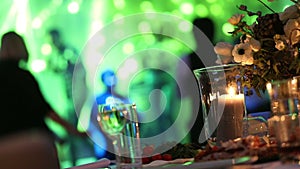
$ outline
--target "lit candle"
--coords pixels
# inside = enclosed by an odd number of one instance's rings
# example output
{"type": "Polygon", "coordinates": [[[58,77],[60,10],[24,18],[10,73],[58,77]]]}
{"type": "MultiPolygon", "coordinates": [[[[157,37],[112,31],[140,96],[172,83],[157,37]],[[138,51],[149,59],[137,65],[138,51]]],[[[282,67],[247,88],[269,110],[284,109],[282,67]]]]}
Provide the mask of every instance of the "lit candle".
{"type": "Polygon", "coordinates": [[[217,133],[217,140],[220,141],[226,141],[230,139],[234,139],[242,136],[243,117],[245,109],[244,102],[244,94],[236,94],[236,90],[232,87],[228,87],[228,94],[220,95],[218,98],[218,103],[224,105],[224,110],[218,126],[217,133]]]}

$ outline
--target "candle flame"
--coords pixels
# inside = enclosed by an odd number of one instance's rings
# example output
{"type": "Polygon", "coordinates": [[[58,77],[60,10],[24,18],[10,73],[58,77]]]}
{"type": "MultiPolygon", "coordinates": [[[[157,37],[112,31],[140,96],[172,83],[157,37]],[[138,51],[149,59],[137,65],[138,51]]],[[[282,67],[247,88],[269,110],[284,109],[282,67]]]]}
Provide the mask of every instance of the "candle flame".
{"type": "Polygon", "coordinates": [[[297,79],[292,79],[291,82],[293,85],[297,84],[297,79]]]}
{"type": "Polygon", "coordinates": [[[272,86],[270,82],[266,84],[267,91],[269,91],[269,94],[271,92],[272,88],[272,86]]]}
{"type": "Polygon", "coordinates": [[[228,89],[228,93],[230,97],[231,95],[231,97],[235,95],[235,90],[231,85],[228,89]]]}

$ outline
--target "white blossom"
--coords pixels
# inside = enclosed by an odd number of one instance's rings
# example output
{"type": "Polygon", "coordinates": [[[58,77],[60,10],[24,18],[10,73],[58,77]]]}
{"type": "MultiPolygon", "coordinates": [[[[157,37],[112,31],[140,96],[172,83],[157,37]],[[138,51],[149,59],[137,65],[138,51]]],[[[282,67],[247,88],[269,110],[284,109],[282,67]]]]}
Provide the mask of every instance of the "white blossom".
{"type": "Polygon", "coordinates": [[[240,43],[235,45],[233,50],[232,53],[235,62],[240,63],[244,65],[252,65],[254,61],[253,57],[253,53],[249,43],[240,43]]]}
{"type": "Polygon", "coordinates": [[[289,39],[290,39],[291,43],[290,41],[291,45],[297,44],[296,43],[300,42],[300,17],[296,19],[289,19],[285,25],[284,28],[285,36],[289,39]]]}
{"type": "Polygon", "coordinates": [[[285,21],[289,19],[294,19],[299,17],[300,16],[298,7],[296,5],[292,5],[292,6],[287,7],[283,12],[279,13],[279,18],[281,21],[285,21]]]}
{"type": "Polygon", "coordinates": [[[246,15],[242,14],[236,14],[234,15],[230,18],[228,20],[229,23],[233,25],[237,25],[244,17],[246,15]]]}
{"type": "Polygon", "coordinates": [[[233,45],[229,43],[225,42],[218,42],[214,48],[215,53],[217,54],[219,59],[215,62],[219,64],[224,64],[229,63],[231,62],[233,58],[232,55],[233,45]]]}
{"type": "Polygon", "coordinates": [[[251,49],[255,52],[259,51],[261,49],[261,45],[259,41],[253,38],[250,38],[249,42],[251,49]]]}

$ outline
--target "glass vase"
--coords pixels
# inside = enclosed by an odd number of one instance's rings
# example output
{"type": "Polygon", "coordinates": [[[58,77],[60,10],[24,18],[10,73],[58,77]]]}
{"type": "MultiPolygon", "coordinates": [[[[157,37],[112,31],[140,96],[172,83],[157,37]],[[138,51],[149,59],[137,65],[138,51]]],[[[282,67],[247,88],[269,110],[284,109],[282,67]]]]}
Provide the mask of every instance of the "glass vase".
{"type": "Polygon", "coordinates": [[[202,130],[199,138],[199,142],[203,142],[204,139],[214,138],[215,137],[218,143],[247,135],[247,128],[243,127],[243,117],[247,117],[246,113],[244,97],[244,92],[242,84],[242,77],[240,73],[239,65],[233,64],[231,65],[223,65],[210,67],[194,70],[195,77],[198,81],[201,99],[202,111],[204,122],[204,126],[202,130]]]}

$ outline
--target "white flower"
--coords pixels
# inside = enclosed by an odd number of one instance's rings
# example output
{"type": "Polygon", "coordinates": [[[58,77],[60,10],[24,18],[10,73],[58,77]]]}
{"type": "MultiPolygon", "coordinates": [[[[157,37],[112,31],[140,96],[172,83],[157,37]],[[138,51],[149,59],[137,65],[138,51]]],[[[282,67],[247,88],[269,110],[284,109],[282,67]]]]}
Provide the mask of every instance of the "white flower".
{"type": "Polygon", "coordinates": [[[227,42],[219,42],[215,45],[214,49],[215,53],[219,55],[228,56],[232,56],[231,52],[232,54],[233,45],[227,42]]]}
{"type": "Polygon", "coordinates": [[[249,43],[239,43],[241,44],[236,44],[234,47],[233,51],[232,52],[233,58],[234,56],[234,61],[238,63],[242,63],[244,65],[252,65],[254,60],[253,57],[252,49],[251,48],[249,43]]]}
{"type": "Polygon", "coordinates": [[[228,20],[229,23],[233,25],[237,25],[244,17],[246,15],[240,14],[236,14],[234,15],[230,18],[228,20]]]}
{"type": "Polygon", "coordinates": [[[292,6],[287,7],[283,12],[279,13],[279,18],[281,21],[285,21],[289,19],[294,19],[299,17],[300,16],[298,7],[296,5],[292,5],[292,6]]]}
{"type": "Polygon", "coordinates": [[[249,42],[251,49],[255,52],[259,51],[261,49],[261,45],[259,41],[253,38],[250,38],[249,42]]]}
{"type": "Polygon", "coordinates": [[[217,54],[219,58],[219,59],[215,62],[219,64],[223,64],[230,63],[231,62],[233,58],[232,55],[233,45],[229,44],[231,43],[223,42],[218,42],[214,48],[215,53],[217,54]]]}
{"type": "Polygon", "coordinates": [[[291,45],[293,45],[299,42],[300,42],[300,17],[296,19],[289,19],[285,25],[284,27],[284,31],[287,38],[291,40],[291,45]]]}

